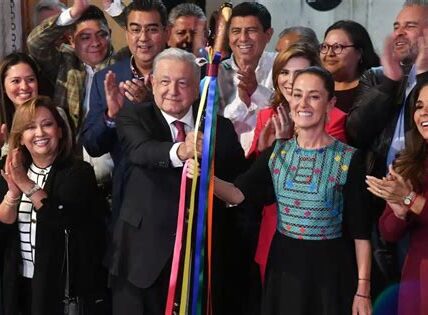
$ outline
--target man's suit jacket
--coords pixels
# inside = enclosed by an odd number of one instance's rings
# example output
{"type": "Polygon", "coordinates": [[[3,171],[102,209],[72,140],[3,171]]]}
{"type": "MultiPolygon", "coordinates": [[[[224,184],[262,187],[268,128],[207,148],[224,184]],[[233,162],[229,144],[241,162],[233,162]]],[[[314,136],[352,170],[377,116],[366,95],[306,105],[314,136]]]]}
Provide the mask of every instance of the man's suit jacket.
{"type": "MultiPolygon", "coordinates": [[[[107,104],[104,86],[104,80],[107,73],[110,70],[116,74],[116,79],[117,83],[132,79],[133,75],[130,66],[130,58],[126,58],[96,73],[94,77],[91,89],[90,102],[90,109],[86,118],[81,135],[80,140],[88,153],[93,157],[97,157],[106,153],[110,153],[114,163],[112,197],[112,216],[111,221],[114,222],[117,216],[122,196],[121,184],[124,180],[126,172],[127,164],[123,157],[120,145],[117,138],[116,128],[112,128],[108,127],[105,121],[105,116],[107,108],[107,104]]],[[[133,103],[125,98],[124,108],[133,103]]]]}
{"type": "MultiPolygon", "coordinates": [[[[111,273],[126,278],[137,287],[146,288],[152,285],[157,278],[171,256],[173,250],[178,213],[179,191],[182,168],[174,168],[171,164],[169,152],[173,144],[170,128],[159,109],[153,102],[144,106],[137,106],[133,105],[122,109],[117,120],[118,137],[126,156],[130,163],[130,167],[124,189],[124,198],[121,206],[119,219],[114,230],[110,268],[111,273]]],[[[244,153],[239,143],[231,121],[218,116],[217,125],[215,161],[215,170],[218,177],[231,181],[245,166],[244,153]]]]}
{"type": "MultiPolygon", "coordinates": [[[[90,102],[90,108],[84,124],[81,136],[82,143],[89,154],[94,157],[100,156],[106,153],[110,153],[115,164],[121,159],[120,147],[117,140],[116,128],[110,128],[106,125],[105,116],[107,109],[107,104],[104,86],[104,80],[107,73],[110,70],[116,74],[116,79],[117,83],[122,81],[131,80],[133,77],[130,66],[130,58],[126,58],[98,72],[94,76],[91,89],[90,102]]],[[[126,97],[124,106],[128,106],[132,104],[126,97]]]]}

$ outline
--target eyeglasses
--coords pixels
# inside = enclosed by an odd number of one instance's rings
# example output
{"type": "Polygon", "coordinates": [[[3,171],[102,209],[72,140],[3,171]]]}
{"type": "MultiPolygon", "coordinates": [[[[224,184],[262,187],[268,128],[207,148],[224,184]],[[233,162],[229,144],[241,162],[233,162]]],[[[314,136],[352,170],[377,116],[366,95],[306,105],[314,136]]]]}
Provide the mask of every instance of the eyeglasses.
{"type": "Polygon", "coordinates": [[[337,43],[332,44],[334,45],[325,44],[327,43],[323,43],[319,45],[320,53],[325,54],[327,54],[330,49],[331,48],[334,54],[338,55],[342,53],[343,51],[343,49],[350,47],[357,47],[354,45],[344,45],[337,43]]]}
{"type": "Polygon", "coordinates": [[[144,27],[132,26],[128,28],[127,27],[127,32],[133,36],[138,37],[140,37],[142,33],[144,33],[148,35],[156,35],[160,33],[162,29],[162,27],[158,26],[150,26],[144,27]]]}

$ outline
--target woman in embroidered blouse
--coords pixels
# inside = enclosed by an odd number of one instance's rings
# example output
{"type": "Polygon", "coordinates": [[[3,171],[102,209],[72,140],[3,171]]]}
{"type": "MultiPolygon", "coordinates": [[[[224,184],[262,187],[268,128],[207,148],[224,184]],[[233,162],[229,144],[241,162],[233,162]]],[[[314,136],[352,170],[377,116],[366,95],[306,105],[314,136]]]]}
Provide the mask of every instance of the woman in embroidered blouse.
{"type": "Polygon", "coordinates": [[[380,219],[379,224],[380,233],[385,240],[392,242],[396,242],[409,233],[410,237],[409,250],[402,271],[399,293],[398,311],[399,315],[415,314],[419,315],[428,314],[428,246],[428,206],[427,202],[428,194],[428,177],[427,164],[428,148],[427,144],[428,140],[427,124],[428,120],[428,82],[416,87],[415,98],[416,102],[412,108],[413,118],[411,129],[406,135],[406,146],[394,162],[387,177],[382,179],[367,176],[368,189],[377,196],[387,200],[387,205],[380,219]]]}
{"type": "MultiPolygon", "coordinates": [[[[326,117],[335,103],[333,77],[324,68],[310,67],[298,72],[295,77],[290,105],[290,115],[299,131],[296,137],[289,140],[277,140],[274,146],[262,153],[249,170],[238,178],[233,185],[215,177],[215,194],[221,199],[233,204],[248,202],[263,204],[271,203],[276,200],[278,212],[277,230],[270,249],[264,289],[261,313],[265,315],[282,314],[300,315],[309,314],[341,315],[352,314],[364,315],[371,314],[370,285],[371,252],[370,247],[370,218],[365,206],[364,171],[363,159],[359,152],[333,138],[325,132],[326,117]]],[[[189,171],[189,177],[193,174],[192,166],[189,171]]]]}
{"type": "MultiPolygon", "coordinates": [[[[271,106],[266,108],[261,109],[257,115],[257,119],[254,136],[249,153],[250,157],[253,154],[257,156],[262,151],[272,145],[275,139],[275,125],[283,130],[282,137],[287,138],[291,138],[294,133],[294,127],[288,116],[289,110],[289,104],[295,72],[310,66],[321,66],[318,50],[314,50],[313,46],[301,41],[291,45],[285,50],[279,53],[275,59],[272,72],[272,76],[274,88],[274,93],[271,106]]],[[[276,205],[266,205],[263,209],[258,242],[255,256],[255,260],[259,265],[262,283],[264,282],[267,259],[269,248],[274,235],[276,224],[276,205]]],[[[345,129],[345,121],[346,115],[340,110],[334,107],[329,113],[329,117],[328,122],[325,127],[327,133],[341,141],[346,142],[345,129]]]]}
{"type": "Polygon", "coordinates": [[[5,238],[5,247],[3,277],[3,288],[4,314],[64,314],[64,275],[65,229],[70,232],[70,267],[71,295],[82,297],[90,307],[94,286],[95,264],[100,261],[102,253],[96,248],[102,243],[99,234],[102,230],[101,208],[98,206],[97,187],[92,167],[86,163],[72,158],[72,140],[64,121],[49,98],[40,96],[29,100],[16,109],[9,138],[10,151],[3,164],[2,177],[0,181],[0,196],[4,196],[0,206],[0,221],[4,223],[0,228],[5,238]]]}

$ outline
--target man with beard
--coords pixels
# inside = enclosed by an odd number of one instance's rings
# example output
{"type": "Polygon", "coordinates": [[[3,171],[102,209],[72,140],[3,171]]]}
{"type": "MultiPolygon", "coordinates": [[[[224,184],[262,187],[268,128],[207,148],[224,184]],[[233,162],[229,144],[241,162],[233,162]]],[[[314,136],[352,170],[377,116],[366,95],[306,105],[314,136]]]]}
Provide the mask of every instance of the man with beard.
{"type": "MultiPolygon", "coordinates": [[[[367,150],[367,173],[377,177],[384,177],[388,171],[388,167],[393,161],[396,155],[405,145],[405,132],[410,129],[411,115],[410,105],[415,85],[428,79],[428,32],[423,30],[428,27],[428,4],[407,0],[395,20],[393,34],[386,40],[383,54],[381,60],[383,67],[373,68],[365,72],[360,80],[361,92],[354,105],[349,112],[346,127],[349,143],[358,148],[367,150]]],[[[377,237],[373,238],[374,257],[375,261],[372,279],[372,296],[374,297],[392,281],[398,280],[400,270],[397,266],[397,257],[404,256],[402,252],[397,254],[390,247],[377,237]]],[[[373,197],[372,204],[374,219],[374,231],[377,231],[377,221],[386,204],[379,198],[373,197]]]]}

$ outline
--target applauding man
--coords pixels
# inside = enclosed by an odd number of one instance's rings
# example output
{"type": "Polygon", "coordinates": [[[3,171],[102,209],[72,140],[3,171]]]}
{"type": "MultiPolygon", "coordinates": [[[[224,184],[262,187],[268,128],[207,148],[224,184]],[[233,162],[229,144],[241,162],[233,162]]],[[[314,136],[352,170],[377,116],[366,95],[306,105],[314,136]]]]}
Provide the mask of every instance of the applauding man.
{"type": "Polygon", "coordinates": [[[223,115],[231,120],[239,137],[243,149],[247,153],[251,145],[258,110],[270,104],[270,98],[273,92],[272,69],[275,53],[264,52],[265,47],[272,37],[271,18],[270,14],[264,6],[255,2],[243,2],[233,8],[228,34],[230,47],[232,51],[231,58],[222,62],[219,74],[219,85],[221,108],[223,115]]]}

